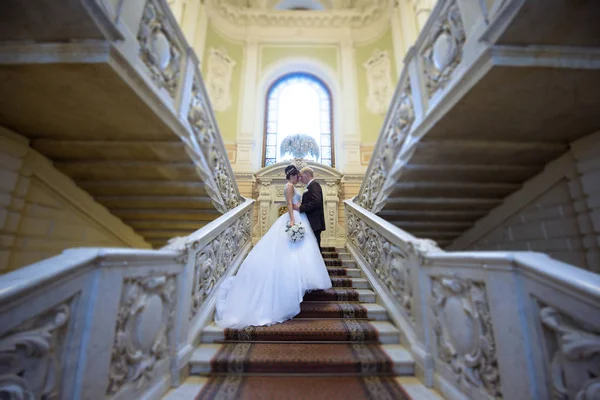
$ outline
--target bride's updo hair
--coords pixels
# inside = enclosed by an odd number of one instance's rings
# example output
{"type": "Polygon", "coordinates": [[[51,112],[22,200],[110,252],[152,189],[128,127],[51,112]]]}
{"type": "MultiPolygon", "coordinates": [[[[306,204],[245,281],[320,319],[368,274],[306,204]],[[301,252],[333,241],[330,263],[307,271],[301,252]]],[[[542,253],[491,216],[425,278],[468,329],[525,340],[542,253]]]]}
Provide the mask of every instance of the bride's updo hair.
{"type": "Polygon", "coordinates": [[[290,165],[285,168],[286,179],[289,180],[291,176],[296,176],[300,174],[300,171],[294,165],[290,165]]]}

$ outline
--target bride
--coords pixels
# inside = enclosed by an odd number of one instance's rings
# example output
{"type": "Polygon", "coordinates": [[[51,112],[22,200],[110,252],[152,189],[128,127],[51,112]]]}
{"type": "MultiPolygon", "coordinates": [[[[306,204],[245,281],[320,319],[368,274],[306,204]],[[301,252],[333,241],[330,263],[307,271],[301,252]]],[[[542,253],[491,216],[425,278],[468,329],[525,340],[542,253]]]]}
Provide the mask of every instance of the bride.
{"type": "Polygon", "coordinates": [[[236,276],[226,279],[218,289],[215,321],[221,328],[244,328],[248,326],[270,325],[288,320],[298,314],[303,297],[307,291],[331,288],[332,284],[314,234],[311,229],[306,215],[293,210],[293,206],[300,203],[301,196],[294,186],[298,181],[300,173],[295,166],[291,165],[285,168],[287,183],[285,191],[288,212],[280,217],[250,252],[241,265],[236,276]],[[288,239],[285,229],[287,222],[294,224],[300,222],[305,226],[305,238],[295,243],[288,239]]]}

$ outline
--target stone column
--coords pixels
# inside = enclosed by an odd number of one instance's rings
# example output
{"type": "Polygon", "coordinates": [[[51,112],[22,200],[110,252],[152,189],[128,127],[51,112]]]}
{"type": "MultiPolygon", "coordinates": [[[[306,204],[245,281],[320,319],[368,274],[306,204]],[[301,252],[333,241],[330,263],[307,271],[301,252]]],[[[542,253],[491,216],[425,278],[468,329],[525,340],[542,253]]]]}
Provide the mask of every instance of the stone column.
{"type": "Polygon", "coordinates": [[[402,72],[404,54],[408,51],[403,40],[402,26],[399,8],[399,6],[396,2],[393,7],[392,11],[390,15],[390,21],[392,33],[393,46],[395,63],[396,63],[396,78],[399,78],[402,72]]]}
{"type": "Polygon", "coordinates": [[[203,73],[205,72],[203,68],[204,66],[204,52],[205,48],[206,38],[208,23],[208,18],[206,6],[203,2],[198,5],[197,16],[197,25],[196,25],[193,43],[189,43],[195,51],[200,62],[199,67],[203,73]]]}
{"type": "Polygon", "coordinates": [[[324,213],[325,211],[326,229],[323,242],[323,246],[336,246],[337,231],[338,223],[338,214],[339,196],[340,182],[336,180],[326,180],[325,195],[325,206],[324,213]]]}
{"type": "Polygon", "coordinates": [[[236,172],[251,172],[260,168],[260,163],[262,155],[256,141],[256,136],[262,137],[262,131],[255,136],[256,116],[258,108],[256,95],[258,74],[258,40],[254,38],[249,38],[246,43],[245,49],[243,78],[242,79],[243,85],[240,130],[237,135],[236,163],[232,166],[236,172]]]}
{"type": "Polygon", "coordinates": [[[357,83],[356,62],[354,44],[352,40],[347,40],[341,43],[342,79],[342,92],[343,100],[340,99],[342,121],[333,121],[340,126],[334,128],[337,132],[336,139],[340,141],[340,145],[335,147],[340,150],[336,154],[336,168],[346,173],[364,173],[364,169],[360,162],[360,131],[358,119],[358,98],[357,83]]]}
{"type": "Polygon", "coordinates": [[[430,14],[435,4],[435,0],[412,0],[414,4],[414,7],[417,24],[418,32],[422,30],[425,25],[430,14]]]}

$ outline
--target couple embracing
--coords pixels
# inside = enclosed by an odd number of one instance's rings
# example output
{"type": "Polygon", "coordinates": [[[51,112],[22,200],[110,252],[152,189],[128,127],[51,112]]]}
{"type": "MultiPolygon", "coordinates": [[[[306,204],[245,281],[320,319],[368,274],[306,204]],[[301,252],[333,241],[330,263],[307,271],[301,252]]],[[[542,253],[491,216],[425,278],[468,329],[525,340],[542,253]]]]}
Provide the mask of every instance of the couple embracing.
{"type": "Polygon", "coordinates": [[[300,312],[300,304],[306,292],[331,288],[332,284],[320,250],[320,234],[325,228],[322,188],[314,179],[314,171],[307,167],[299,171],[295,166],[291,165],[285,168],[287,183],[284,191],[288,212],[280,217],[250,252],[242,264],[236,276],[226,279],[218,289],[215,321],[220,327],[241,329],[250,326],[259,326],[275,324],[292,318],[300,312]],[[305,228],[304,239],[292,241],[285,232],[293,226],[305,228]],[[295,185],[300,181],[307,185],[303,196],[296,190],[295,185]]]}

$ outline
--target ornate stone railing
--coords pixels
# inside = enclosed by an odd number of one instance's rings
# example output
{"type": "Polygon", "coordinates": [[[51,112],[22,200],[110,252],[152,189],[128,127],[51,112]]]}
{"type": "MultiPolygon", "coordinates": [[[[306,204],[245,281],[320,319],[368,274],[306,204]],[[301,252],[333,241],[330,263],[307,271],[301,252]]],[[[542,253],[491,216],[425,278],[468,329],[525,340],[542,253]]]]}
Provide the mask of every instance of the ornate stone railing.
{"type": "Polygon", "coordinates": [[[187,42],[165,0],[147,0],[143,2],[131,2],[120,0],[97,0],[114,26],[120,33],[122,39],[111,42],[111,64],[124,72],[124,80],[136,89],[141,90],[161,118],[182,140],[202,179],[207,186],[208,193],[217,209],[224,213],[234,208],[243,201],[238,189],[216,121],[199,68],[197,56],[187,42]]]}
{"type": "Polygon", "coordinates": [[[209,322],[215,302],[215,290],[222,279],[234,273],[251,247],[252,200],[247,201],[186,238],[178,238],[162,250],[100,249],[72,249],[54,257],[2,276],[0,286],[0,397],[14,399],[158,399],[173,385],[177,384],[191,355],[194,340],[204,325],[209,322]]]}
{"type": "Polygon", "coordinates": [[[426,24],[413,47],[409,51],[404,61],[404,67],[365,175],[369,178],[364,180],[356,200],[359,205],[375,213],[382,209],[403,167],[414,153],[415,145],[419,140],[458,99],[460,85],[464,89],[477,80],[480,72],[486,68],[480,60],[491,45],[482,38],[499,29],[501,25],[511,18],[506,11],[521,0],[484,0],[476,2],[468,0],[438,0],[426,24]]]}
{"type": "Polygon", "coordinates": [[[600,276],[560,262],[538,253],[470,252],[451,253],[442,251],[431,241],[417,239],[352,202],[346,201],[348,247],[402,332],[405,346],[412,352],[417,364],[417,374],[449,399],[578,399],[597,399],[600,392],[600,276]]]}

